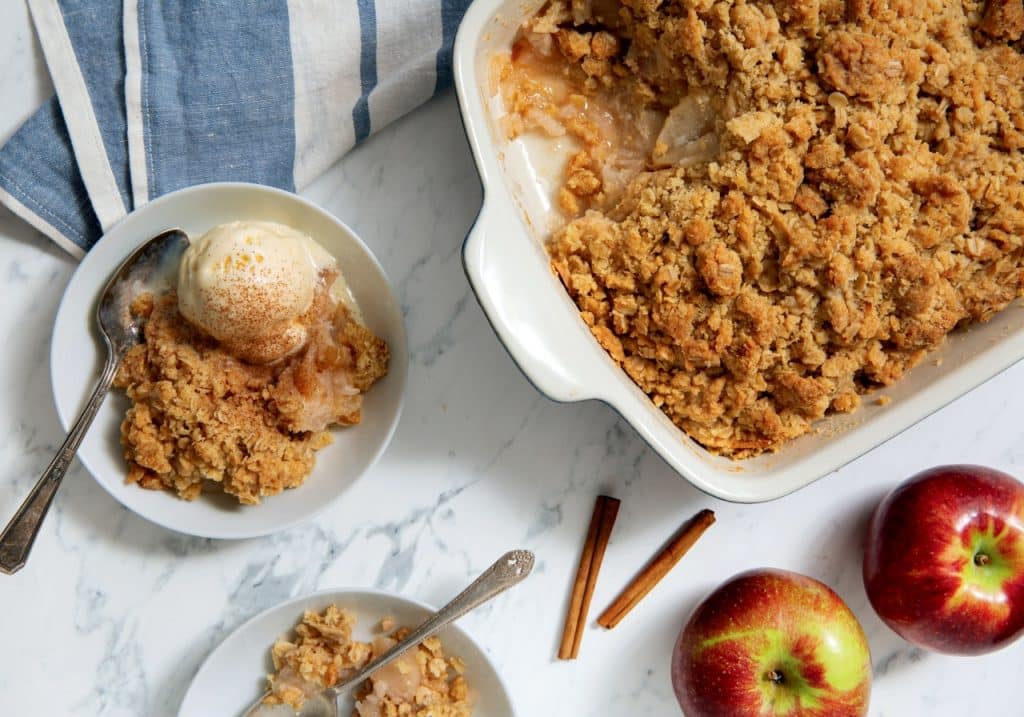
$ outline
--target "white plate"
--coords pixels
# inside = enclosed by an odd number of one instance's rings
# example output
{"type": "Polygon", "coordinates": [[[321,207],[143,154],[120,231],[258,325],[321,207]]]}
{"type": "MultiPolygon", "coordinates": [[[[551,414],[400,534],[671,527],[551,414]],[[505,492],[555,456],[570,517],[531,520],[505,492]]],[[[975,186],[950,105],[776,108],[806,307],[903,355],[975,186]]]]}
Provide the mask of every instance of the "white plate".
{"type": "Polygon", "coordinates": [[[289,225],[312,236],[337,258],[369,328],[388,342],[391,354],[389,373],[367,393],[360,425],[334,430],[334,443],[318,452],[314,470],[303,486],[267,498],[258,506],[240,506],[233,498],[207,494],[194,501],[185,501],[168,492],[147,490],[125,482],[126,466],[119,441],[119,427],[128,403],[121,390],[112,390],[79,448],[78,458],[102,487],[127,508],[158,524],[183,533],[209,538],[247,538],[282,530],[313,517],[341,495],[352,482],[369,470],[388,444],[399,418],[407,372],[407,346],[401,310],[381,267],[367,247],[343,223],[319,207],[289,192],[246,183],[216,183],[189,187],[154,200],[128,216],[105,235],[86,256],[68,284],[56,317],[51,348],[51,381],[59,419],[66,429],[78,415],[101,369],[105,354],[94,316],[96,300],[108,277],[131,250],[167,228],[180,227],[194,238],[217,224],[238,219],[269,220],[289,225]]]}
{"type": "Polygon", "coordinates": [[[552,189],[562,175],[565,156],[552,142],[528,136],[510,142],[498,126],[503,104],[488,86],[490,60],[496,52],[507,53],[521,21],[537,10],[544,0],[476,0],[468,9],[455,40],[453,69],[462,118],[484,189],[484,204],[464,246],[463,257],[467,274],[484,311],[515,362],[540,391],[556,401],[601,400],[617,411],[677,472],[705,492],[730,501],[755,502],[777,498],[813,482],[897,434],[1024,357],[1024,312],[1015,304],[985,324],[952,335],[943,347],[894,385],[883,389],[891,404],[875,406],[869,396],[853,414],[833,416],[817,424],[813,432],[787,444],[778,453],[736,462],[710,453],[678,429],[618,367],[595,340],[549,265],[543,242],[561,220],[551,203],[552,189]]]}
{"type": "MultiPolygon", "coordinates": [[[[375,590],[359,589],[325,591],[287,601],[254,617],[233,632],[207,658],[193,679],[179,710],[178,717],[236,717],[263,693],[266,685],[265,676],[272,671],[270,648],[274,641],[288,633],[297,623],[305,610],[321,611],[332,603],[353,610],[357,620],[354,638],[369,641],[373,630],[384,617],[393,617],[398,626],[415,627],[435,610],[420,602],[375,590]]],[[[438,633],[447,655],[456,655],[465,662],[467,683],[479,694],[473,717],[513,717],[515,713],[508,690],[483,649],[456,624],[438,633]]]]}

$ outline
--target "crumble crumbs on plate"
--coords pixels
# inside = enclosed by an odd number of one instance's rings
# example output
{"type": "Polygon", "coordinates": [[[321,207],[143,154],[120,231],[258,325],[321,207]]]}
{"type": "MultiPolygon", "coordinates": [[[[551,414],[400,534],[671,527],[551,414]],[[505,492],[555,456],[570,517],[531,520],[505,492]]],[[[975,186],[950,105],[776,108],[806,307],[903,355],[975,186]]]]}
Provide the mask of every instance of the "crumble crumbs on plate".
{"type": "Polygon", "coordinates": [[[737,459],[776,449],[828,414],[855,411],[864,392],[895,382],[957,328],[987,320],[1022,293],[1024,226],[1024,9],[1020,0],[952,2],[948,0],[803,0],[780,2],[729,0],[552,0],[522,27],[510,55],[492,63],[492,80],[509,113],[500,120],[510,138],[534,130],[576,145],[556,199],[568,221],[548,241],[551,263],[600,345],[677,425],[708,449],[737,459]]]}
{"type": "MultiPolygon", "coordinates": [[[[355,617],[349,610],[331,604],[321,613],[307,611],[295,629],[295,638],[276,641],[271,650],[275,673],[268,677],[270,694],[263,700],[267,704],[287,704],[299,711],[306,698],[324,688],[338,684],[407,635],[409,630],[402,627],[388,635],[386,628],[370,643],[352,639],[355,617]]],[[[465,666],[457,656],[446,657],[439,639],[433,636],[374,674],[357,690],[354,717],[471,717],[475,697],[464,676],[465,666]]]]}

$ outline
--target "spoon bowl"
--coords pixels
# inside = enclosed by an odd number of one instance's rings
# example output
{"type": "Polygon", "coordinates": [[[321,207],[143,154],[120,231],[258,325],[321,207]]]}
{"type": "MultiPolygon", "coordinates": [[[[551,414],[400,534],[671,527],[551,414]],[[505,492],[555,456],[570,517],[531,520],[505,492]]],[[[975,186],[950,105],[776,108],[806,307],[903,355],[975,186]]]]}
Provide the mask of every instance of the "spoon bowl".
{"type": "Polygon", "coordinates": [[[109,352],[115,355],[121,354],[142,341],[142,323],[131,312],[131,302],[145,291],[158,295],[173,287],[173,280],[182,257],[189,244],[189,237],[180,229],[171,229],[156,236],[131,253],[113,274],[104,289],[97,304],[96,320],[109,352]]]}
{"type": "Polygon", "coordinates": [[[349,692],[336,695],[320,692],[306,698],[300,710],[296,712],[288,705],[258,706],[245,713],[242,717],[347,717],[353,714],[355,707],[355,701],[349,692]]]}

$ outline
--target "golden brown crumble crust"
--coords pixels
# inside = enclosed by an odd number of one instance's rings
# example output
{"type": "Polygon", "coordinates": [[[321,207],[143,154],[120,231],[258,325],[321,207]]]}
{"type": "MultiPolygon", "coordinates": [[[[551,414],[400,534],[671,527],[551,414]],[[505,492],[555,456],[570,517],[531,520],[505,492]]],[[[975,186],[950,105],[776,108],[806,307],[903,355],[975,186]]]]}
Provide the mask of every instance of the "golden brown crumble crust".
{"type": "Polygon", "coordinates": [[[957,327],[986,320],[1022,293],[1024,225],[1024,62],[1020,42],[1024,21],[1021,1],[875,0],[722,1],[704,0],[553,1],[525,25],[511,61],[499,69],[512,135],[549,125],[553,116],[584,148],[570,163],[558,203],[571,219],[549,242],[552,265],[602,346],[672,420],[704,446],[739,458],[775,449],[827,414],[856,410],[863,392],[894,382],[957,327]],[[662,116],[704,117],[692,97],[714,109],[701,148],[689,143],[671,165],[660,169],[658,157],[673,149],[660,138],[622,191],[604,191],[601,167],[614,158],[593,114],[565,112],[566,104],[599,105],[616,95],[662,116]],[[566,97],[549,89],[552,78],[574,88],[566,97]],[[555,36],[547,58],[543,38],[555,36]]]}
{"type": "MultiPolygon", "coordinates": [[[[276,641],[271,651],[275,674],[268,677],[270,693],[263,701],[267,704],[288,704],[298,711],[310,692],[338,684],[396,641],[404,638],[410,632],[406,627],[394,630],[390,620],[381,621],[380,631],[391,634],[378,637],[373,644],[351,639],[356,617],[347,609],[330,604],[322,613],[306,611],[300,623],[296,626],[294,638],[276,641]]],[[[461,659],[455,656],[446,657],[440,640],[435,636],[420,643],[414,652],[398,659],[399,668],[385,668],[393,677],[397,670],[414,669],[418,671],[409,695],[375,685],[380,674],[376,672],[356,693],[357,701],[364,703],[356,708],[353,717],[372,715],[376,717],[471,717],[474,698],[463,674],[465,668],[461,659]]]]}
{"type": "MultiPolygon", "coordinates": [[[[346,307],[339,304],[332,322],[314,327],[309,345],[299,354],[276,366],[244,364],[226,352],[212,339],[192,327],[179,313],[174,292],[156,300],[148,293],[135,300],[131,311],[145,319],[144,342],[132,348],[119,366],[114,385],[124,389],[132,403],[121,426],[122,443],[129,466],[128,480],[145,488],[173,490],[181,498],[193,500],[206,488],[219,488],[245,504],[258,504],[261,498],[301,485],[314,467],[315,451],[331,443],[331,434],[323,428],[329,422],[350,425],[360,421],[361,394],[387,372],[388,345],[350,317],[346,307]],[[343,371],[353,385],[351,394],[327,402],[331,418],[309,431],[305,425],[311,407],[326,403],[317,377],[343,371]]],[[[311,312],[335,311],[321,295],[311,312]]]]}

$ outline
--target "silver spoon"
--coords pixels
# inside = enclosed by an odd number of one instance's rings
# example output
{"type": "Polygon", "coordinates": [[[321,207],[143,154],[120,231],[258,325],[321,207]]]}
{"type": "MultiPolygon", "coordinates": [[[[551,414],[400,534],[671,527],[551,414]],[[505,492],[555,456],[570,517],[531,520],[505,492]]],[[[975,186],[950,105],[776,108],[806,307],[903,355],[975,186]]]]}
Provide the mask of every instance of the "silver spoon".
{"type": "MultiPolygon", "coordinates": [[[[462,616],[518,583],[530,574],[534,563],[534,554],[526,550],[513,550],[502,556],[461,593],[385,653],[348,677],[346,681],[336,686],[325,689],[306,699],[297,717],[337,717],[350,714],[353,708],[350,692],[375,672],[462,616]]],[[[262,700],[267,696],[269,691],[247,709],[242,717],[295,717],[297,713],[288,705],[263,705],[262,700]]]]}
{"type": "Polygon", "coordinates": [[[181,229],[172,229],[159,234],[136,249],[116,270],[101,293],[96,312],[97,321],[107,349],[107,357],[96,387],[59,450],[18,510],[0,535],[0,571],[10,575],[24,567],[33,544],[55,494],[80,443],[110,388],[119,363],[127,351],[142,340],[142,327],[129,310],[132,300],[143,291],[157,291],[160,279],[177,266],[190,240],[181,229]]]}

